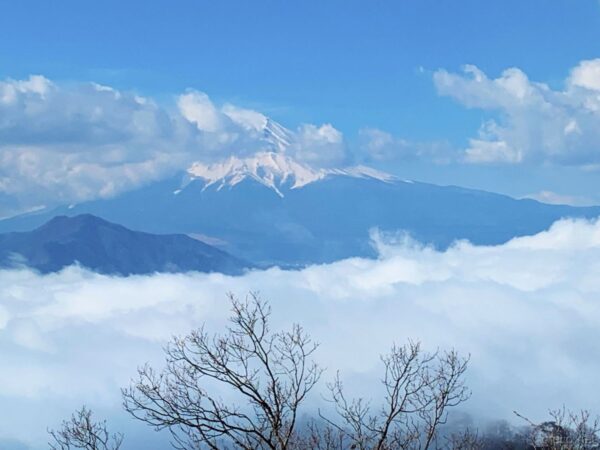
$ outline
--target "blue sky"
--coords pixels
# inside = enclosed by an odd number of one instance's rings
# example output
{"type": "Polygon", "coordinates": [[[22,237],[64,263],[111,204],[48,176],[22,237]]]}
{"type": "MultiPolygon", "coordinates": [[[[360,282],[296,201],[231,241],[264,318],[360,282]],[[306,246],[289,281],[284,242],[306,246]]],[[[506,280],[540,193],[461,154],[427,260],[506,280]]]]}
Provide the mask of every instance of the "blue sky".
{"type": "MultiPolygon", "coordinates": [[[[376,128],[411,146],[444,146],[453,155],[469,147],[469,139],[477,138],[483,123],[493,118],[500,123],[507,114],[506,105],[482,107],[451,93],[442,93],[433,76],[440,70],[459,75],[465,63],[474,65],[490,79],[501,77],[503,71],[516,66],[532,82],[543,82],[551,89],[562,92],[573,68],[582,62],[600,58],[600,4],[597,0],[565,1],[426,1],[260,1],[101,2],[24,0],[17,2],[1,2],[0,27],[0,79],[22,80],[35,73],[62,85],[91,81],[167,103],[190,87],[208,94],[215,104],[228,102],[266,114],[292,129],[303,123],[330,124],[343,133],[345,144],[354,154],[360,153],[360,130],[376,128]]],[[[582,202],[599,202],[597,172],[572,161],[557,163],[555,159],[527,158],[517,164],[433,163],[425,157],[366,160],[371,164],[406,177],[444,184],[456,184],[493,190],[518,196],[547,191],[582,202]]],[[[593,147],[595,134],[584,145],[593,147]]]]}

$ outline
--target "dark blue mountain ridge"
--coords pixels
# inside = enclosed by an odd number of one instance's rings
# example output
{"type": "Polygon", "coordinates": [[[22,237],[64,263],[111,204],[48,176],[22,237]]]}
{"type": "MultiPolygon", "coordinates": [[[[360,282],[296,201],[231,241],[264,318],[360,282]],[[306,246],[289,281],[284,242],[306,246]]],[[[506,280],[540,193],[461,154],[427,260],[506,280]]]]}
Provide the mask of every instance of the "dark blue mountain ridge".
{"type": "Polygon", "coordinates": [[[219,249],[185,235],[177,234],[159,235],[133,231],[90,214],[83,214],[71,217],[58,216],[32,231],[0,234],[0,266],[6,267],[27,266],[44,273],[54,272],[77,263],[84,267],[100,273],[120,275],[147,274],[157,272],[184,272],[193,271],[241,274],[249,265],[219,249]]]}
{"type": "Polygon", "coordinates": [[[292,267],[315,263],[325,263],[353,256],[376,257],[376,252],[370,241],[370,230],[377,228],[384,232],[405,231],[422,243],[445,249],[456,240],[465,239],[479,245],[497,245],[518,236],[531,235],[547,229],[552,223],[562,218],[594,218],[600,215],[600,207],[579,207],[545,204],[529,199],[515,199],[508,196],[470,189],[407,181],[363,167],[340,170],[315,170],[279,155],[267,154],[258,159],[237,160],[233,158],[218,166],[193,166],[187,173],[125,193],[113,198],[93,201],[0,221],[0,232],[30,229],[58,214],[71,216],[86,213],[97,215],[131,228],[153,233],[180,233],[197,236],[209,243],[251,262],[262,265],[278,264],[292,267]]]}

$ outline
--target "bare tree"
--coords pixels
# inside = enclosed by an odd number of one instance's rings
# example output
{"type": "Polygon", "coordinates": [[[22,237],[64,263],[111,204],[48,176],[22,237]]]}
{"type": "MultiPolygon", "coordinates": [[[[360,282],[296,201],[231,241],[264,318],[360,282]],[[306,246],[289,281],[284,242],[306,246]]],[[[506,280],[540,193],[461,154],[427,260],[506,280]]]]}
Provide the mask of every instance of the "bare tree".
{"type": "Polygon", "coordinates": [[[222,449],[231,446],[244,449],[289,449],[296,438],[296,425],[300,405],[320,378],[322,370],[310,359],[317,346],[298,324],[284,332],[272,332],[269,326],[270,307],[254,293],[241,300],[229,294],[233,314],[225,334],[210,336],[201,328],[182,338],[176,338],[165,348],[166,364],[164,370],[157,372],[147,365],[138,369],[138,378],[127,388],[122,391],[125,409],[133,416],[153,426],[158,430],[166,428],[172,433],[174,446],[179,449],[222,449]],[[233,393],[239,402],[226,402],[210,391],[216,384],[218,392],[233,393]]]}
{"type": "Polygon", "coordinates": [[[577,413],[568,410],[563,406],[561,409],[549,410],[550,420],[539,423],[535,423],[517,412],[514,413],[529,424],[529,429],[526,434],[530,446],[535,449],[552,450],[593,450],[600,449],[600,418],[596,417],[592,417],[589,411],[583,410],[577,413]]]}
{"type": "Polygon", "coordinates": [[[306,426],[298,435],[290,447],[291,450],[339,450],[348,448],[344,446],[346,441],[345,434],[338,429],[329,425],[327,422],[319,422],[313,419],[306,426]]]}
{"type": "Polygon", "coordinates": [[[381,357],[385,370],[382,382],[385,392],[383,405],[375,410],[364,398],[350,399],[346,396],[339,374],[329,386],[331,400],[340,418],[336,421],[321,416],[327,423],[344,438],[340,448],[354,448],[362,450],[384,450],[393,449],[426,450],[437,446],[437,428],[446,422],[448,408],[454,407],[468,399],[469,393],[464,384],[464,375],[469,359],[462,358],[454,351],[429,354],[423,352],[419,343],[410,342],[402,347],[393,346],[390,353],[381,357]]]}
{"type": "Polygon", "coordinates": [[[69,420],[63,421],[60,429],[56,430],[49,430],[52,442],[48,443],[51,450],[69,450],[74,449],[97,450],[119,450],[123,440],[123,435],[119,433],[115,434],[110,434],[106,425],[106,421],[95,422],[92,417],[92,411],[83,406],[82,408],[74,413],[69,420]]]}
{"type": "Polygon", "coordinates": [[[485,447],[485,441],[479,436],[478,432],[472,430],[467,428],[461,431],[453,433],[446,437],[446,448],[449,450],[483,450],[485,447]]]}

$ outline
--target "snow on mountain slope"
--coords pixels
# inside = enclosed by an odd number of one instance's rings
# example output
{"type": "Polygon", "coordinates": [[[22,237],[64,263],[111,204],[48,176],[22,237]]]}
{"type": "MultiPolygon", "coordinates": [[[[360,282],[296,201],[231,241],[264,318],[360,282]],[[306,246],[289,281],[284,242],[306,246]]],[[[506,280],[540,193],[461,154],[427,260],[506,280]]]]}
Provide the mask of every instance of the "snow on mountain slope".
{"type": "MultiPolygon", "coordinates": [[[[197,162],[187,169],[187,173],[189,177],[188,181],[199,179],[205,182],[204,189],[214,185],[217,190],[227,187],[232,187],[247,179],[252,179],[275,191],[282,198],[286,189],[296,189],[331,176],[347,176],[355,178],[371,178],[386,182],[398,181],[395,176],[364,166],[359,166],[337,169],[324,169],[314,168],[292,157],[295,147],[299,145],[296,133],[256,111],[242,109],[231,106],[226,106],[223,111],[233,121],[244,128],[258,134],[260,140],[263,144],[263,150],[249,157],[232,156],[219,162],[209,164],[197,162]]],[[[182,190],[176,190],[176,194],[182,190]]]]}
{"type": "Polygon", "coordinates": [[[358,166],[340,169],[316,169],[293,159],[283,153],[273,152],[261,152],[249,158],[231,157],[224,161],[212,164],[195,163],[187,171],[191,179],[201,179],[205,181],[205,188],[215,184],[218,190],[226,186],[232,187],[246,179],[252,179],[272,189],[279,195],[283,197],[283,188],[296,189],[329,176],[347,176],[357,178],[371,178],[386,182],[399,181],[395,176],[364,166],[358,166]]]}
{"type": "Polygon", "coordinates": [[[283,152],[293,144],[294,136],[292,132],[278,123],[269,119],[267,119],[262,131],[264,140],[272,145],[277,151],[283,152]]]}
{"type": "Polygon", "coordinates": [[[356,178],[370,178],[389,183],[392,182],[402,181],[403,182],[412,182],[407,180],[401,180],[397,177],[391,174],[369,167],[361,165],[339,169],[330,169],[327,174],[336,175],[348,176],[356,178]]]}
{"type": "Polygon", "coordinates": [[[239,108],[227,104],[222,111],[236,124],[247,130],[257,134],[257,138],[265,144],[265,148],[271,150],[281,152],[290,147],[294,140],[294,133],[288,129],[264,115],[256,111],[239,108]]]}

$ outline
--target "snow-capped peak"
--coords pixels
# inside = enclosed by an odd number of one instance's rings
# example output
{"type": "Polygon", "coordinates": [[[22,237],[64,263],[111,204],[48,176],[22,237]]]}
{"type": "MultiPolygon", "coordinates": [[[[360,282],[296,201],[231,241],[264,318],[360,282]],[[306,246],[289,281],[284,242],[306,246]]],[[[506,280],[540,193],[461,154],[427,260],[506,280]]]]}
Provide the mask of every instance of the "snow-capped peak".
{"type": "MultiPolygon", "coordinates": [[[[252,179],[275,191],[282,198],[286,189],[297,189],[330,176],[346,176],[356,178],[366,178],[375,179],[385,182],[393,182],[398,180],[394,176],[365,166],[359,166],[336,169],[315,168],[291,157],[289,153],[293,152],[297,137],[293,132],[262,114],[255,111],[242,109],[227,104],[222,111],[233,121],[244,128],[257,134],[258,139],[263,143],[263,150],[246,158],[233,156],[220,162],[209,164],[198,162],[194,163],[187,171],[190,180],[199,179],[204,181],[204,189],[214,185],[219,190],[226,186],[232,187],[247,179],[252,179]]],[[[176,194],[182,190],[176,190],[176,194]]]]}
{"type": "Polygon", "coordinates": [[[294,138],[293,133],[288,129],[259,112],[241,108],[230,105],[224,105],[223,111],[234,123],[251,132],[258,134],[258,139],[264,143],[266,148],[273,151],[282,151],[291,146],[294,138]]]}
{"type": "Polygon", "coordinates": [[[249,158],[240,158],[233,156],[222,162],[211,164],[194,163],[188,170],[188,174],[193,178],[205,179],[206,187],[216,184],[218,189],[227,186],[234,186],[247,178],[251,178],[274,190],[281,196],[283,195],[280,189],[283,185],[288,185],[292,188],[298,188],[317,180],[324,178],[327,173],[323,170],[315,170],[281,153],[271,152],[261,152],[249,158]]]}
{"type": "Polygon", "coordinates": [[[330,176],[347,176],[357,178],[371,178],[386,182],[392,182],[397,180],[395,176],[364,166],[358,166],[340,169],[315,169],[282,153],[276,152],[260,152],[251,157],[245,158],[240,158],[233,156],[224,161],[212,164],[194,163],[187,171],[191,179],[201,179],[205,181],[205,188],[214,185],[219,189],[228,186],[234,186],[246,179],[252,179],[272,189],[280,196],[284,196],[282,191],[286,188],[297,189],[314,182],[330,176]]]}

